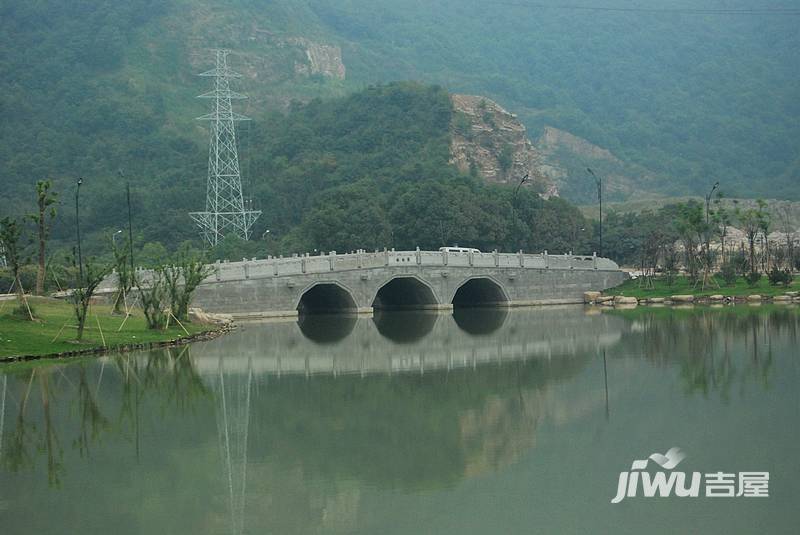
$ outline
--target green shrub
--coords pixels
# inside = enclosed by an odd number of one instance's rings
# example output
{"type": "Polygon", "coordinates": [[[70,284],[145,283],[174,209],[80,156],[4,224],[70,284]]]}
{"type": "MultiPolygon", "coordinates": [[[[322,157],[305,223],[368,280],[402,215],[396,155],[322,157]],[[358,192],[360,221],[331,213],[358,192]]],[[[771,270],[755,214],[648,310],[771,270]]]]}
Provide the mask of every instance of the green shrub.
{"type": "Polygon", "coordinates": [[[727,261],[722,264],[718,275],[724,282],[726,286],[734,286],[737,280],[739,275],[739,271],[738,267],[735,262],[731,261],[727,261]]]}
{"type": "Polygon", "coordinates": [[[758,283],[762,277],[761,273],[756,271],[748,272],[744,277],[750,287],[755,287],[758,283]]]}
{"type": "Polygon", "coordinates": [[[788,285],[792,282],[792,276],[788,269],[784,270],[779,269],[777,266],[773,266],[768,274],[768,278],[771,285],[775,286],[779,284],[788,285]]]}

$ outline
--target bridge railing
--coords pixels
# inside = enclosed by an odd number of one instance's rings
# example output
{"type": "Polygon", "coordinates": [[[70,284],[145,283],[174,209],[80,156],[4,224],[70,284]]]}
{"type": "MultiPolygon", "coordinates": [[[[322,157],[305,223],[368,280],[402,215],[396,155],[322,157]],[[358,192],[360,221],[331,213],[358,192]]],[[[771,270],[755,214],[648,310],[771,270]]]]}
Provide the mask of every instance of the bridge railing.
{"type": "Polygon", "coordinates": [[[315,256],[303,255],[262,259],[243,260],[238,262],[218,262],[213,265],[214,272],[207,281],[239,280],[249,278],[260,278],[291,275],[313,274],[385,267],[424,266],[493,268],[587,270],[618,270],[617,264],[607,259],[591,256],[566,254],[562,255],[550,255],[546,252],[538,254],[478,252],[422,251],[421,250],[397,251],[392,250],[371,252],[363,251],[341,254],[334,252],[315,256]]]}
{"type": "MultiPolygon", "coordinates": [[[[308,274],[315,274],[385,267],[402,267],[427,266],[521,269],[582,270],[619,270],[618,265],[609,259],[592,256],[566,254],[560,255],[551,255],[546,252],[537,254],[482,252],[422,251],[421,250],[401,251],[390,250],[369,252],[363,250],[355,252],[342,254],[334,252],[314,256],[308,255],[296,255],[289,257],[270,257],[266,259],[245,259],[236,262],[220,261],[212,264],[213,272],[204,282],[214,282],[308,274]]],[[[102,286],[115,286],[116,275],[110,275],[102,286]]],[[[151,270],[139,270],[140,276],[146,281],[151,278],[151,270]]]]}

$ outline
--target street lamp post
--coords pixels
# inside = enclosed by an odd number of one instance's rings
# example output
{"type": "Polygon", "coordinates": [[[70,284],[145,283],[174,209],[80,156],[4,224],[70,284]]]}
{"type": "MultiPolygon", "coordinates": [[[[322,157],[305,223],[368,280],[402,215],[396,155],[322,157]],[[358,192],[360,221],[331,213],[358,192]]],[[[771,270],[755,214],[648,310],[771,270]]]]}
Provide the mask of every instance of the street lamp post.
{"type": "Polygon", "coordinates": [[[116,250],[116,237],[123,232],[122,230],[118,230],[112,234],[112,243],[115,250],[116,250]]]}
{"type": "Polygon", "coordinates": [[[596,183],[598,196],[599,206],[599,253],[602,258],[603,255],[603,235],[602,231],[603,227],[602,212],[602,182],[601,178],[596,175],[591,168],[587,168],[587,172],[594,178],[596,183]]]}
{"type": "Polygon", "coordinates": [[[523,184],[524,183],[529,180],[529,174],[527,173],[523,176],[518,184],[515,189],[512,201],[513,204],[516,200],[517,195],[520,189],[523,184]]]}
{"type": "Polygon", "coordinates": [[[79,218],[79,200],[80,186],[82,185],[83,181],[82,177],[78,177],[75,198],[76,223],[77,241],[79,271],[80,280],[79,278],[79,285],[82,289],[84,280],[82,256],[81,240],[79,218]]]}
{"type": "Polygon", "coordinates": [[[707,269],[710,262],[710,202],[714,192],[719,186],[719,181],[717,181],[708,193],[705,198],[705,217],[706,221],[705,236],[706,259],[707,269]]]}
{"type": "MultiPolygon", "coordinates": [[[[126,181],[126,188],[127,214],[128,218],[129,260],[130,264],[131,274],[135,274],[134,264],[133,247],[132,222],[131,200],[130,189],[130,181],[126,181]]],[[[125,178],[123,170],[119,168],[118,174],[121,181],[125,178]]]]}
{"type": "Polygon", "coordinates": [[[514,231],[514,237],[516,237],[516,228],[517,230],[515,213],[516,205],[516,201],[518,193],[522,185],[529,180],[529,173],[526,173],[520,180],[515,189],[512,198],[511,209],[512,213],[512,217],[511,224],[514,231]]]}
{"type": "Polygon", "coordinates": [[[705,211],[706,218],[706,222],[707,228],[709,224],[710,204],[711,198],[714,192],[719,186],[718,180],[713,186],[705,198],[706,212],[705,211]]]}

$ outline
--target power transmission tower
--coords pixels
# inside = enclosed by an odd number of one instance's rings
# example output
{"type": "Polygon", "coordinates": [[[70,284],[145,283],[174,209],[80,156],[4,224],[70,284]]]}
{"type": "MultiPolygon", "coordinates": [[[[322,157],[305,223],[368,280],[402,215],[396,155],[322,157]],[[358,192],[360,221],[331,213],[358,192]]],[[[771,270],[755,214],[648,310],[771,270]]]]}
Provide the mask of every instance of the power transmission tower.
{"type": "Polygon", "coordinates": [[[212,247],[229,232],[233,232],[244,240],[249,239],[251,227],[262,212],[247,209],[243,195],[235,131],[235,122],[249,120],[246,116],[233,112],[231,101],[248,98],[244,95],[230,90],[230,79],[242,77],[228,68],[227,62],[228,50],[214,50],[216,57],[216,68],[199,75],[215,78],[215,90],[202,94],[198,98],[214,99],[214,107],[212,112],[196,119],[210,122],[210,136],[206,207],[204,212],[193,212],[189,214],[199,226],[203,236],[212,247]]]}

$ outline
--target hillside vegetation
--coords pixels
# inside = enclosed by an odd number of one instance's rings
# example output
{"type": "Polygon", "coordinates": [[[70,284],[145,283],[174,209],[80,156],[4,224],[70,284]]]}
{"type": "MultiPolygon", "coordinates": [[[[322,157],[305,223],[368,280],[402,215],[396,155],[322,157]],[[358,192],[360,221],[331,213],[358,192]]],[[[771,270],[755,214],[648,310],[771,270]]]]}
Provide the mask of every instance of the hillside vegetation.
{"type": "MultiPolygon", "coordinates": [[[[244,74],[236,88],[252,96],[239,110],[255,118],[241,128],[242,168],[255,203],[265,210],[260,231],[273,227],[299,238],[305,233],[288,229],[302,214],[286,212],[303,196],[281,198],[295,188],[321,195],[324,190],[350,187],[371,196],[364,183],[386,195],[385,208],[402,205],[395,185],[416,173],[446,181],[451,171],[439,157],[434,171],[429,153],[447,133],[432,128],[429,118],[410,115],[393,123],[382,122],[376,109],[348,109],[349,117],[330,112],[346,101],[314,102],[304,111],[292,101],[339,98],[379,82],[408,79],[440,84],[450,91],[486,95],[520,116],[534,139],[549,125],[608,149],[624,163],[597,172],[630,174],[627,187],[615,193],[620,199],[649,191],[672,194],[698,194],[719,178],[727,196],[799,198],[800,164],[796,140],[800,138],[799,62],[796,17],[762,16],[708,16],[662,13],[589,12],[515,2],[376,0],[132,0],[125,2],[39,0],[0,3],[0,68],[5,75],[0,80],[0,184],[7,200],[2,212],[24,212],[35,180],[53,178],[58,189],[72,196],[76,176],[85,177],[83,212],[90,239],[95,241],[124,224],[124,182],[131,180],[139,241],[159,241],[171,246],[197,236],[186,214],[203,206],[207,133],[193,118],[205,113],[205,103],[192,97],[207,90],[207,80],[193,75],[210,67],[209,47],[224,46],[236,50],[232,66],[244,74]],[[413,119],[419,124],[402,137],[401,151],[378,163],[352,147],[324,145],[325,132],[303,130],[313,113],[332,113],[323,123],[342,132],[367,132],[364,138],[398,140],[398,134],[384,130],[413,119]],[[337,170],[330,175],[330,160],[312,161],[306,142],[313,137],[317,153],[335,154],[337,170]],[[381,173],[403,178],[390,182],[381,173]],[[344,171],[355,166],[370,172],[344,171]]],[[[573,154],[564,156],[568,199],[591,201],[594,187],[582,171],[587,164],[573,154]]],[[[697,7],[691,2],[644,0],[641,7],[697,7]]],[[[71,225],[61,224],[53,236],[63,242],[70,238],[71,225]]],[[[410,230],[388,229],[396,240],[410,230]]],[[[724,4],[709,0],[707,8],[724,4]]]]}

